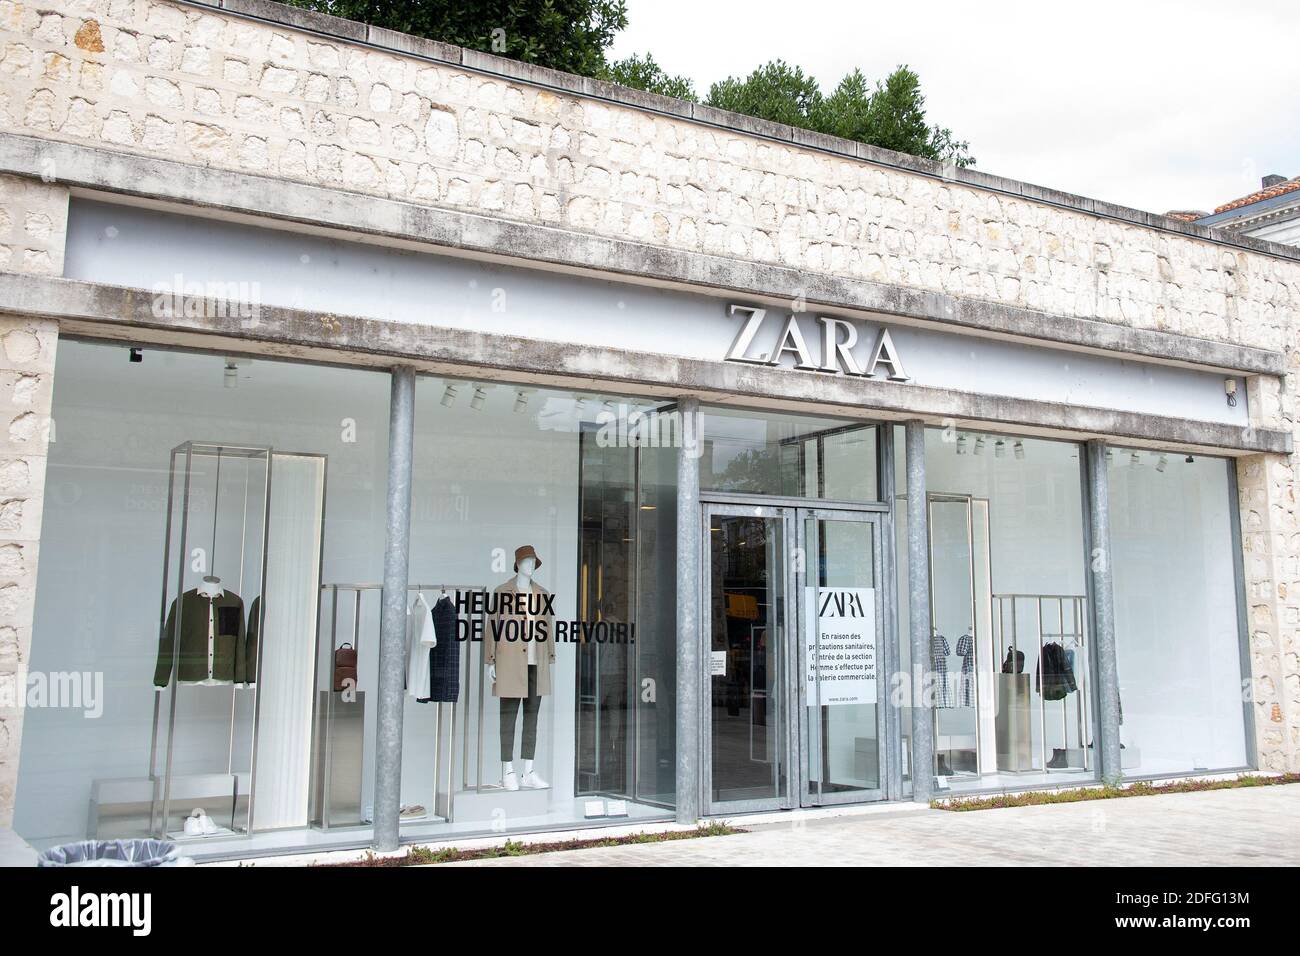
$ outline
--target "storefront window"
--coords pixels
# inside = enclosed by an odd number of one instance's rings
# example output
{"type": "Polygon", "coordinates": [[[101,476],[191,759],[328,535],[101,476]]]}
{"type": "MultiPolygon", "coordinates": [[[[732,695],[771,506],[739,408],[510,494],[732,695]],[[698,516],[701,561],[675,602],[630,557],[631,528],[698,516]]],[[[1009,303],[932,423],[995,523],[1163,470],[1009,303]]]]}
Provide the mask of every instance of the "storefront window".
{"type": "Polygon", "coordinates": [[[1217,458],[1114,448],[1108,451],[1116,636],[1120,688],[1122,767],[1128,776],[1239,768],[1247,765],[1243,679],[1234,554],[1239,545],[1233,538],[1230,508],[1235,507],[1229,485],[1230,462],[1217,458]]]}
{"type": "Polygon", "coordinates": [[[877,426],[798,415],[716,408],[706,408],[703,417],[704,450],[701,465],[701,486],[702,490],[861,502],[875,501],[878,497],[877,466],[877,426]]]}
{"type": "Polygon", "coordinates": [[[164,833],[200,840],[257,830],[308,827],[312,810],[314,659],[321,580],[376,581],[382,554],[389,379],[377,373],[147,349],[134,362],[127,347],[60,340],[29,681],[81,685],[80,701],[45,699],[26,710],[15,828],[35,844],[164,833]]]}
{"type": "MultiPolygon", "coordinates": [[[[263,833],[317,830],[309,842],[366,840],[373,815],[380,605],[384,561],[390,376],[384,373],[149,349],[136,362],[123,346],[65,340],[60,343],[30,675],[77,695],[26,709],[15,828],[34,843],[165,834],[230,853],[256,852],[263,833]]],[[[615,398],[423,378],[417,385],[401,802],[404,839],[626,817],[663,817],[674,793],[675,446],[641,445],[625,427],[636,406],[615,398]],[[550,624],[550,643],[490,645],[479,638],[501,619],[550,624]],[[506,606],[500,597],[525,590],[535,599],[506,606]]]]}
{"type": "MultiPolygon", "coordinates": [[[[954,789],[1024,784],[1032,773],[1040,781],[1063,782],[1095,776],[1091,690],[1092,653],[1087,611],[1079,445],[929,428],[926,438],[932,633],[926,669],[932,677],[921,702],[931,713],[935,724],[937,777],[954,789]]],[[[906,478],[902,429],[897,429],[896,482],[900,492],[895,521],[901,583],[906,581],[906,478]]],[[[908,604],[900,590],[899,624],[905,669],[910,669],[908,604]]],[[[902,714],[905,752],[909,750],[911,711],[902,714]]]]}
{"type": "Polygon", "coordinates": [[[449,815],[456,830],[533,829],[561,822],[662,816],[674,800],[675,571],[676,415],[671,408],[607,396],[427,377],[417,384],[411,561],[412,619],[446,618],[428,669],[445,690],[429,699],[407,688],[402,805],[407,808],[406,837],[437,831],[449,815]],[[551,641],[518,641],[509,630],[513,618],[525,629],[545,620],[551,641]],[[531,596],[535,602],[513,612],[500,602],[531,596]],[[457,629],[454,659],[441,634],[457,629]]]}

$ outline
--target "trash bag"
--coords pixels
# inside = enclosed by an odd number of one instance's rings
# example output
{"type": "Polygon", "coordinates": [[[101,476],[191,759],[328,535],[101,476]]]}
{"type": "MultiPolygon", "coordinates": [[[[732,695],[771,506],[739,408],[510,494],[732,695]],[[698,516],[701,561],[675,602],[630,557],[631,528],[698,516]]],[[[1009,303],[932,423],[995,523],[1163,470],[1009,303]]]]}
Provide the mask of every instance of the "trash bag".
{"type": "Polygon", "coordinates": [[[186,866],[193,865],[193,860],[182,855],[179,846],[169,841],[154,839],[125,839],[113,841],[90,840],[54,847],[38,854],[37,865],[41,867],[125,867],[186,866]]]}

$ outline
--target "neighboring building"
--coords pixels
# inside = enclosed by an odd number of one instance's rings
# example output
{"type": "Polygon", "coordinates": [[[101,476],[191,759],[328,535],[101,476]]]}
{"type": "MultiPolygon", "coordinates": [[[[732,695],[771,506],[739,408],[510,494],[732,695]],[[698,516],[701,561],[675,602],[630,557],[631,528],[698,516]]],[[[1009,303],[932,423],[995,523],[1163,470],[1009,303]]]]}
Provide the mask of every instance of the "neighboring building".
{"type": "Polygon", "coordinates": [[[403,841],[831,804],[1244,769],[1300,770],[1300,542],[1294,460],[1300,250],[255,0],[66,2],[11,8],[0,24],[0,402],[0,695],[0,821],[39,846],[89,835],[175,834],[204,858],[403,841]],[[216,833],[184,833],[196,806],[216,833]],[[543,622],[551,642],[509,640],[543,622]],[[507,641],[461,641],[501,624],[507,641]],[[532,605],[502,604],[532,582],[532,605]]]}
{"type": "Polygon", "coordinates": [[[1203,214],[1195,220],[1198,225],[1207,226],[1258,239],[1300,247],[1300,177],[1288,179],[1276,174],[1263,177],[1260,190],[1219,207],[1211,214],[1203,214]]]}

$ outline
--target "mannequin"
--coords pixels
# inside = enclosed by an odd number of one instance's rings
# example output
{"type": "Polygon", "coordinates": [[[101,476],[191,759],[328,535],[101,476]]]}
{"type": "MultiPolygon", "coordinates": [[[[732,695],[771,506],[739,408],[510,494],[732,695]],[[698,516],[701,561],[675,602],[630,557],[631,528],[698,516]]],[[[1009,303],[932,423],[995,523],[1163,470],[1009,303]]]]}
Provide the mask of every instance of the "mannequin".
{"type": "Polygon", "coordinates": [[[549,784],[537,773],[534,764],[537,721],[542,697],[550,693],[550,665],[555,659],[552,621],[549,614],[538,613],[549,593],[532,579],[542,563],[531,545],[524,545],[515,551],[514,577],[497,588],[498,609],[493,615],[493,623],[504,628],[519,628],[517,640],[508,640],[504,630],[498,640],[489,638],[485,644],[489,682],[500,701],[500,727],[502,770],[502,787],[507,790],[548,788],[549,784]],[[523,731],[521,749],[523,764],[522,782],[514,767],[514,743],[516,722],[521,707],[523,711],[523,731]],[[546,641],[520,639],[526,634],[537,636],[543,623],[546,629],[546,641]],[[517,609],[502,612],[501,605],[513,600],[518,602],[517,609]]]}

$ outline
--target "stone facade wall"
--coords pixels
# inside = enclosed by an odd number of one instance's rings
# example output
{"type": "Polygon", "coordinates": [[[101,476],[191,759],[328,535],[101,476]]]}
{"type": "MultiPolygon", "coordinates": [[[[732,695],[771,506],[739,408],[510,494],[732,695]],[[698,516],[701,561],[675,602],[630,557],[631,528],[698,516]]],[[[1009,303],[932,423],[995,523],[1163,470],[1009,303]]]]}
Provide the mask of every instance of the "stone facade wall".
{"type": "MultiPolygon", "coordinates": [[[[252,173],[673,248],[742,258],[1287,352],[1294,372],[1286,382],[1253,378],[1248,389],[1255,425],[1297,429],[1293,384],[1300,375],[1296,317],[1300,312],[1300,263],[692,122],[233,16],[209,7],[156,0],[54,0],[43,6],[0,0],[0,130],[252,173]]],[[[1300,530],[1295,501],[1296,459],[1257,455],[1239,464],[1259,760],[1270,769],[1300,769],[1300,530]]],[[[0,316],[0,409],[9,425],[0,454],[0,682],[14,679],[27,654],[56,331],[49,323],[0,316]]],[[[41,182],[0,177],[0,270],[60,275],[67,195],[41,182]]],[[[0,714],[0,826],[11,814],[19,715],[0,714]]]]}
{"type": "Polygon", "coordinates": [[[1300,264],[1223,246],[678,119],[237,17],[208,7],[155,0],[53,0],[46,8],[0,0],[0,129],[255,173],[667,246],[780,264],[1274,349],[1288,340],[1288,315],[1300,305],[1300,264]]]}
{"type": "MultiPolygon", "coordinates": [[[[57,325],[53,321],[0,315],[0,827],[8,826],[12,818],[21,737],[22,711],[9,705],[21,700],[31,639],[57,337],[57,325]]],[[[66,189],[0,175],[0,269],[11,272],[62,274],[68,199],[66,189]]]]}

